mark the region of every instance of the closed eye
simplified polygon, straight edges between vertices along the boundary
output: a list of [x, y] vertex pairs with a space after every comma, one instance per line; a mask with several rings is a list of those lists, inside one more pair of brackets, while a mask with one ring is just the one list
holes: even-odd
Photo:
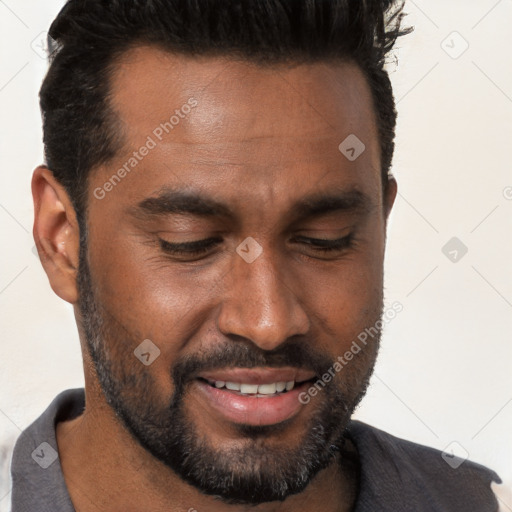
[[336, 239], [322, 239], [303, 237], [296, 237], [295, 240], [305, 244], [311, 246], [320, 251], [325, 252], [340, 250], [350, 247], [353, 241], [353, 232], [344, 237]]
[[[159, 243], [162, 250], [169, 255], [196, 257], [206, 254], [224, 241], [219, 237], [211, 237], [206, 239], [177, 243], [173, 243], [163, 239], [159, 238]], [[311, 249], [324, 253], [339, 251], [349, 248], [353, 242], [353, 233], [337, 239], [323, 239], [298, 236], [291, 240], [295, 243], [302, 244]]]
[[172, 243], [163, 239], [159, 239], [160, 246], [163, 251], [169, 254], [176, 255], [182, 255], [197, 256], [206, 253], [223, 241], [222, 238], [216, 237], [210, 237], [210, 238], [201, 240], [178, 243]]

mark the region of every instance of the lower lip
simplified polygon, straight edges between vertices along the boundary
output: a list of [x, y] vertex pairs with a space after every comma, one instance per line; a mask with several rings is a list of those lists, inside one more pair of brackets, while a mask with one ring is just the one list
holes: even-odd
[[201, 380], [196, 380], [199, 390], [206, 399], [209, 405], [225, 419], [234, 423], [255, 426], [273, 425], [289, 419], [298, 414], [302, 406], [298, 396], [309, 384], [304, 382], [288, 392], [266, 397], [261, 397], [237, 394], [224, 388], [220, 389], [213, 387]]

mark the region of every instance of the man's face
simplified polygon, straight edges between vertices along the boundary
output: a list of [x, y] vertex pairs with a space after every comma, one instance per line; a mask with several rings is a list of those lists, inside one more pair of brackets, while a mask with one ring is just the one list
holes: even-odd
[[[125, 145], [112, 162], [92, 172], [89, 183], [87, 252], [82, 251], [79, 279], [83, 331], [105, 397], [137, 441], [191, 484], [230, 503], [257, 503], [279, 499], [303, 490], [316, 473], [333, 461], [331, 445], [340, 443], [351, 413], [363, 394], [375, 361], [379, 337], [374, 338], [304, 406], [298, 396], [326, 373], [363, 330], [376, 324], [381, 316], [386, 213], [392, 205], [395, 189], [383, 197], [378, 142], [370, 92], [361, 72], [352, 64], [322, 64], [269, 68], [221, 59], [195, 59], [173, 56], [153, 48], [138, 48], [122, 57], [112, 81], [112, 104], [121, 122]], [[351, 135], [352, 144], [342, 152], [338, 145]], [[223, 386], [228, 381], [242, 386], [240, 392]], [[281, 391], [284, 382], [295, 381], [294, 389]], [[366, 145], [354, 147], [354, 135]]]

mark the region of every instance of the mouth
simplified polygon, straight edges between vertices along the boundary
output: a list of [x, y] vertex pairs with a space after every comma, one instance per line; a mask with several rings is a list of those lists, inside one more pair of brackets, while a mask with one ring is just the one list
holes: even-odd
[[203, 374], [195, 379], [196, 386], [206, 407], [216, 416], [233, 423], [248, 425], [273, 425], [290, 419], [299, 414], [302, 408], [299, 396], [317, 378], [313, 373], [290, 368], [286, 369], [244, 369], [240, 368]]

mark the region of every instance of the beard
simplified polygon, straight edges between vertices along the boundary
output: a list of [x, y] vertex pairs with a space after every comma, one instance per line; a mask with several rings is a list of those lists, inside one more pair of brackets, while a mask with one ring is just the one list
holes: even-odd
[[[78, 275], [79, 307], [86, 348], [93, 363], [102, 392], [120, 422], [136, 442], [180, 477], [204, 494], [215, 496], [226, 504], [239, 505], [254, 505], [274, 501], [284, 501], [288, 496], [302, 492], [319, 472], [334, 462], [338, 455], [343, 459], [346, 430], [353, 412], [364, 395], [375, 363], [380, 339], [380, 332], [358, 356], [358, 361], [343, 369], [345, 379], [334, 379], [320, 391], [322, 398], [307, 406], [315, 408], [304, 429], [305, 433], [293, 446], [276, 445], [280, 432], [285, 431], [291, 419], [275, 425], [258, 426], [237, 424], [232, 425], [241, 441], [230, 447], [215, 446], [187, 415], [185, 404], [188, 390], [198, 372], [235, 366], [244, 368], [293, 366], [313, 370], [316, 376], [323, 376], [333, 364], [333, 357], [312, 349], [313, 344], [300, 339], [288, 339], [274, 351], [264, 351], [252, 343], [234, 342], [223, 344], [200, 354], [178, 358], [170, 369], [174, 390], [166, 402], [162, 400], [153, 374], [134, 357], [132, 344], [135, 338], [98, 300], [87, 260], [86, 243], [82, 239]], [[382, 317], [382, 300], [381, 311], [376, 321]]]

